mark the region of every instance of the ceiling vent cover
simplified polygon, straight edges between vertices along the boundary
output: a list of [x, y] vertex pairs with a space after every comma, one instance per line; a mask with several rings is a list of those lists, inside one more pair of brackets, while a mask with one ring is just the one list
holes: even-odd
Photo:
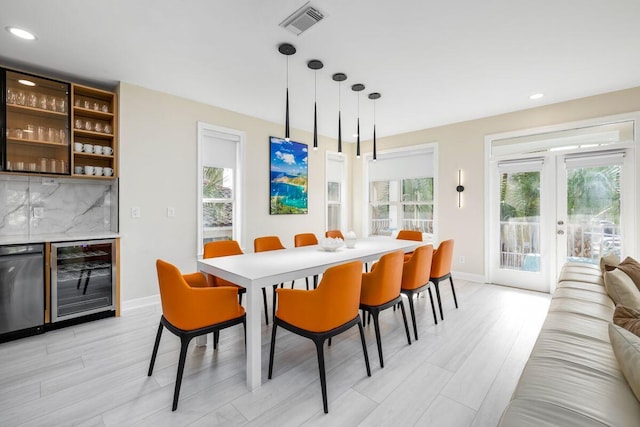
[[301, 7], [279, 24], [279, 25], [293, 33], [299, 35], [324, 18], [324, 15], [318, 10], [310, 6], [308, 2]]

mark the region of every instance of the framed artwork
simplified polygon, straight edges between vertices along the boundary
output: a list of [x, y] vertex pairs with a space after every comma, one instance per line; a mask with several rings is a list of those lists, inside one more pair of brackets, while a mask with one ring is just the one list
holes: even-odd
[[270, 214], [308, 214], [308, 145], [271, 136], [270, 141]]

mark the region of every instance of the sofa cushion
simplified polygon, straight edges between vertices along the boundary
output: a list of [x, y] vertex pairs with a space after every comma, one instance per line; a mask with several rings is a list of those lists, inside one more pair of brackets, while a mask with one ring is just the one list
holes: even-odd
[[638, 400], [640, 401], [640, 338], [623, 328], [616, 325], [609, 324], [609, 333], [614, 353], [622, 371], [630, 387]]
[[498, 426], [529, 427], [603, 427], [607, 425], [590, 417], [552, 403], [535, 400], [516, 399], [510, 402], [502, 416]]
[[593, 292], [598, 293], [609, 296], [608, 295], [604, 286], [599, 284], [595, 284], [583, 282], [569, 281], [560, 281], [557, 285], [556, 289], [565, 288], [578, 289], [587, 290]]
[[608, 254], [606, 255], [600, 259], [600, 269], [603, 273], [607, 271], [610, 271], [616, 268], [619, 263], [620, 265], [620, 261], [619, 257], [613, 254]]
[[615, 303], [627, 306], [636, 309], [640, 309], [640, 291], [626, 273], [619, 269], [615, 269], [604, 273], [605, 286], [609, 295]]
[[601, 275], [597, 275], [591, 274], [589, 270], [584, 271], [572, 270], [563, 271], [559, 274], [559, 281], [563, 281], [567, 280], [572, 281], [579, 281], [588, 283], [599, 284], [604, 284], [603, 279]]
[[640, 311], [636, 310], [632, 308], [621, 305], [617, 305], [613, 316], [613, 320], [615, 324], [624, 328], [628, 330], [638, 336], [640, 336]]
[[553, 295], [553, 298], [570, 298], [578, 300], [588, 301], [609, 307], [613, 309], [615, 307], [610, 297], [605, 293], [601, 293], [593, 292], [589, 290], [573, 288], [561, 287], [557, 288]]
[[640, 263], [631, 257], [628, 257], [616, 267], [621, 270], [627, 274], [632, 280], [636, 286], [636, 287], [640, 289]]

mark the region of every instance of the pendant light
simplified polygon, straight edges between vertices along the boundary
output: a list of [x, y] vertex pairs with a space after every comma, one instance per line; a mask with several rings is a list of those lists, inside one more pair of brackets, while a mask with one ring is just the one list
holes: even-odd
[[358, 96], [357, 107], [357, 139], [356, 156], [359, 160], [360, 156], [360, 134], [359, 113], [359, 92], [365, 89], [365, 88], [364, 84], [355, 84], [353, 85], [352, 86], [352, 90], [356, 92], [357, 92]]
[[373, 161], [375, 162], [377, 159], [376, 135], [376, 105], [375, 107], [376, 102], [375, 101], [381, 97], [380, 93], [375, 92], [370, 94], [369, 93], [368, 98], [373, 100], [374, 102], [373, 117]]
[[338, 152], [342, 154], [342, 149], [341, 126], [341, 82], [346, 80], [347, 78], [346, 74], [342, 73], [335, 73], [332, 78], [339, 83], [338, 86], [339, 87], [338, 92], [338, 101], [339, 99], [338, 108]]
[[289, 142], [290, 138], [289, 111], [289, 95], [288, 80], [289, 62], [288, 60], [290, 55], [296, 54], [296, 50], [293, 45], [286, 43], [279, 44], [278, 51], [287, 57], [286, 76], [286, 108], [285, 131], [285, 140]]
[[314, 60], [309, 61], [307, 65], [310, 69], [314, 70], [314, 137], [313, 148], [316, 152], [318, 148], [317, 121], [317, 70], [322, 69], [324, 64], [319, 60]]

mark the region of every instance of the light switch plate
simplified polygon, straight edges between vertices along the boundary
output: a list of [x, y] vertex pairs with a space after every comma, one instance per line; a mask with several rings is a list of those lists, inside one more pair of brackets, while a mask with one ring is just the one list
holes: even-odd
[[140, 218], [141, 216], [141, 211], [140, 207], [132, 207], [131, 210], [131, 218]]
[[175, 208], [173, 207], [167, 207], [167, 217], [175, 217]]

